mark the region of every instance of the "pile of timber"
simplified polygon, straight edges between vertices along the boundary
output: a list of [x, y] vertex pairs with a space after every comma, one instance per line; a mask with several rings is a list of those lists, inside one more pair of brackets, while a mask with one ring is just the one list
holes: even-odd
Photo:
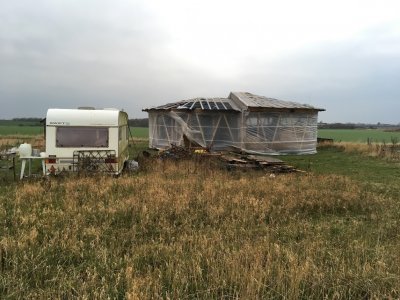
[[171, 147], [167, 149], [160, 152], [158, 156], [159, 158], [164, 159], [175, 159], [177, 160], [187, 158], [191, 156], [191, 153], [187, 148], [180, 146], [171, 145]]
[[283, 161], [279, 159], [273, 157], [257, 155], [241, 155], [234, 153], [230, 153], [228, 154], [222, 154], [220, 157], [221, 160], [227, 164], [228, 169], [244, 169], [248, 168], [253, 169], [260, 169], [268, 171], [272, 173], [280, 173], [305, 172], [294, 167], [289, 165]]
[[264, 170], [273, 173], [282, 173], [305, 172], [294, 167], [277, 158], [268, 156], [246, 154], [234, 152], [217, 152], [211, 153], [204, 149], [204, 151], [191, 151], [194, 150], [181, 146], [177, 146], [171, 145], [170, 149], [163, 150], [157, 156], [162, 159], [170, 159], [177, 160], [195, 157], [198, 155], [203, 158], [214, 158], [222, 162], [225, 167], [230, 170], [235, 169], [255, 169]]

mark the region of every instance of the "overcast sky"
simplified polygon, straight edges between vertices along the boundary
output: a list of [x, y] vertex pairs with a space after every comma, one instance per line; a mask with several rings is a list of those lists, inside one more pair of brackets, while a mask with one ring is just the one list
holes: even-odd
[[328, 122], [341, 122], [400, 123], [400, 1], [340, 0], [331, 1], [311, 0], [294, 1], [170, 0], [0, 0], [0, 119], [18, 117], [44, 117], [48, 108], [74, 108], [80, 106], [111, 107], [122, 108], [133, 118], [147, 117], [142, 108], [195, 97], [227, 97], [230, 91], [245, 91], [264, 96], [310, 104], [328, 110], [321, 113], [319, 119]]

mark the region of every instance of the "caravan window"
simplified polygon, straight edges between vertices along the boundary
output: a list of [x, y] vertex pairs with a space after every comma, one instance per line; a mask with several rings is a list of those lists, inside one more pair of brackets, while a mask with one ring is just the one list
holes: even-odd
[[56, 134], [56, 146], [59, 147], [108, 147], [109, 135], [108, 128], [104, 127], [57, 127]]

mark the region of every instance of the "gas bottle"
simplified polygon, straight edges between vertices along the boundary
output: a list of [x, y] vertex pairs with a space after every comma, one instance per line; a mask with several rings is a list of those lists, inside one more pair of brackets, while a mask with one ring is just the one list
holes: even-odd
[[19, 154], [21, 158], [26, 158], [31, 156], [32, 154], [32, 146], [31, 144], [23, 143], [25, 144], [21, 144], [18, 149], [19, 150]]

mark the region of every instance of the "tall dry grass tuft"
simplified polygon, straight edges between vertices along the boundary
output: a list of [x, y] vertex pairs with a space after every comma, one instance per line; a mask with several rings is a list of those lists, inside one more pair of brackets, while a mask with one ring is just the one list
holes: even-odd
[[23, 183], [15, 187], [5, 188], [0, 197], [1, 234], [0, 239], [0, 298], [108, 298], [149, 299], [159, 298], [180, 299], [254, 299], [283, 298], [288, 299], [311, 298], [395, 298], [400, 296], [400, 265], [398, 225], [399, 208], [395, 201], [347, 178], [338, 176], [284, 175], [272, 178], [261, 172], [228, 172], [214, 167], [209, 161], [152, 161], [144, 172], [115, 179], [107, 177], [82, 177]]

